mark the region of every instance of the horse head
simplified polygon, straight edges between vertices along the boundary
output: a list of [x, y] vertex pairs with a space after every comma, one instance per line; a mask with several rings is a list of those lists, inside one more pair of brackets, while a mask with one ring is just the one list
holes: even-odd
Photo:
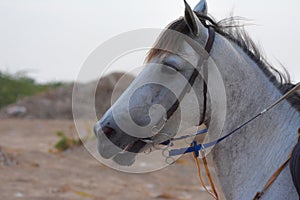
[[[209, 37], [209, 33], [207, 25], [196, 16], [201, 15], [205, 16], [207, 12], [207, 5], [205, 0], [203, 0], [192, 10], [185, 0], [185, 7], [184, 17], [172, 23], [161, 35], [157, 41], [153, 49], [149, 52], [144, 69], [142, 71], [128, 88], [96, 124], [94, 130], [98, 140], [98, 150], [101, 156], [107, 159], [112, 159], [120, 165], [131, 165], [135, 160], [136, 154], [150, 148], [150, 143], [159, 144], [173, 137], [179, 132], [189, 127], [198, 125], [199, 119], [203, 114], [202, 106], [203, 102], [195, 93], [194, 89], [201, 94], [204, 82], [202, 76], [195, 76], [195, 73], [201, 74], [202, 66], [208, 58], [208, 53], [203, 49]], [[186, 120], [181, 120], [184, 116]], [[189, 106], [184, 107], [184, 104]], [[188, 98], [184, 97], [192, 96]]]

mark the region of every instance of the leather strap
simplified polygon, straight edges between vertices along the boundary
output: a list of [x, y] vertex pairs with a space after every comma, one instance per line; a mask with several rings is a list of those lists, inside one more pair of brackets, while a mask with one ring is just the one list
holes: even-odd
[[[205, 155], [202, 155], [202, 159], [204, 167], [205, 167], [206, 175], [209, 181], [212, 191], [209, 191], [204, 182], [201, 175], [200, 164], [198, 159], [198, 155], [200, 155], [193, 152], [193, 157], [197, 166], [198, 175], [200, 182], [203, 187], [214, 199], [218, 200], [219, 198], [209, 169]], [[189, 84], [180, 95], [178, 99], [170, 108], [167, 112], [167, 118], [168, 120], [177, 109], [179, 105], [180, 101], [189, 89], [189, 87], [192, 87], [199, 73], [200, 68], [198, 63], [198, 67], [194, 69], [192, 74], [188, 81], [190, 83]], [[204, 123], [207, 109], [207, 90], [208, 72], [207, 63], [203, 68], [203, 113], [199, 122], [199, 126]], [[208, 39], [205, 46], [205, 49], [208, 54], [210, 54], [212, 48], [215, 40], [215, 31], [213, 27], [209, 26], [208, 27]], [[193, 144], [192, 142], [191, 147]], [[197, 52], [197, 47], [196, 50]]]
[[209, 36], [206, 44], [205, 49], [208, 53], [210, 53], [215, 40], [215, 31], [213, 27], [209, 26], [208, 27], [208, 34]]
[[198, 177], [202, 186], [208, 194], [212, 196], [215, 200], [219, 200], [219, 197], [214, 183], [209, 169], [205, 154], [202, 155], [202, 160], [205, 170], [207, 178], [209, 181], [211, 188], [211, 190], [208, 189], [207, 186], [206, 186], [201, 174], [201, 169], [200, 164], [198, 158], [198, 153], [197, 155], [194, 151], [193, 153], [193, 157], [197, 167], [197, 171]]
[[[270, 178], [265, 185], [262, 190], [263, 191], [257, 192], [257, 193], [253, 199], [254, 200], [259, 200], [261, 197], [265, 192], [272, 184], [280, 174], [285, 167], [287, 165], [291, 158], [291, 155], [289, 155], [288, 159], [280, 166]], [[298, 133], [298, 142], [300, 142], [300, 128], [299, 126]]]
[[[207, 91], [208, 73], [208, 69], [207, 62], [203, 69], [203, 113], [200, 120], [198, 125], [200, 125], [204, 123], [207, 109]], [[213, 29], [210, 25], [208, 28], [209, 35], [208, 40], [205, 47], [205, 50], [210, 54], [212, 47], [214, 43], [215, 38], [215, 34], [214, 27]]]
[[272, 184], [280, 174], [285, 167], [287, 165], [291, 158], [291, 156], [289, 156], [287, 160], [281, 165], [269, 179], [263, 188], [262, 191], [256, 193], [255, 198], [254, 196], [253, 200], [259, 200], [266, 191]]
[[[288, 159], [279, 167], [267, 182], [263, 188], [262, 191], [256, 193], [255, 198], [254, 196], [253, 200], [259, 200], [261, 197], [272, 184], [276, 179], [291, 159], [291, 155], [289, 155]], [[298, 132], [299, 136], [298, 137], [298, 142], [300, 142], [300, 129], [299, 127]]]
[[[194, 69], [192, 74], [188, 81], [190, 83], [185, 88], [178, 98], [169, 109], [168, 109], [166, 118], [169, 119], [177, 109], [181, 100], [182, 100], [184, 96], [188, 91], [190, 87], [192, 87], [195, 82], [196, 79], [199, 74], [199, 66], [196, 66], [198, 67]], [[205, 49], [208, 54], [210, 54], [211, 50], [215, 40], [215, 31], [213, 27], [209, 26], [208, 29], [208, 39], [205, 46]], [[199, 121], [199, 125], [203, 123], [205, 118], [206, 111], [207, 97], [207, 85], [205, 81], [207, 75], [203, 74], [203, 96], [204, 100], [203, 107], [203, 115], [201, 116], [201, 120]], [[205, 74], [207, 70], [208, 69], [204, 69]]]
[[219, 197], [214, 183], [210, 172], [206, 158], [205, 154], [204, 156], [202, 156], [203, 165], [204, 165], [206, 173], [206, 175], [209, 181], [210, 185], [212, 189], [213, 195], [214, 193], [214, 198], [217, 200], [219, 199]]

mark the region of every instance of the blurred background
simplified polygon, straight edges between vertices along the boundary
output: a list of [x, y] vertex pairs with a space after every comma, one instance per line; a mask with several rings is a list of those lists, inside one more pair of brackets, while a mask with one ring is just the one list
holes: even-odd
[[[140, 0], [118, 1], [72, 0], [0, 0], [0, 199], [99, 199], [211, 199], [198, 184], [195, 167], [190, 156], [184, 156], [173, 165], [158, 172], [140, 175], [125, 174], [112, 170], [98, 162], [84, 149], [78, 137], [72, 114], [72, 89], [83, 64], [88, 57], [99, 45], [118, 34], [142, 28], [163, 28], [172, 21], [183, 15], [184, 5], [182, 0], [154, 0], [150, 1]], [[298, 58], [300, 41], [300, 22], [299, 1], [293, 0], [282, 1], [236, 0], [208, 0], [208, 10], [213, 17], [220, 20], [231, 15], [248, 18], [246, 29], [273, 65], [281, 71], [281, 64], [289, 71], [293, 82], [300, 82], [300, 70]], [[119, 62], [100, 79], [96, 93], [96, 110], [98, 118], [109, 108], [111, 95], [114, 89], [117, 97], [124, 91], [135, 77], [127, 73], [123, 84], [118, 84], [118, 88], [114, 88], [119, 79], [134, 66], [142, 66], [146, 51], [127, 58], [126, 62]], [[101, 75], [95, 74], [79, 86], [83, 102], [86, 94], [86, 89]], [[86, 135], [86, 139], [93, 139], [92, 125], [87, 123], [79, 128]], [[192, 7], [197, 4], [198, 0], [187, 1]], [[103, 69], [108, 66], [98, 66]]]
[[[39, 82], [60, 81], [74, 81], [84, 61], [95, 48], [105, 41], [118, 34], [132, 30], [143, 28], [163, 28], [172, 21], [183, 15], [184, 3], [180, 0], [166, 0], [162, 1], [156, 0], [149, 1], [143, 0], [115, 1], [73, 0], [53, 0], [49, 1], [27, 0], [0, 0], [0, 22], [1, 26], [0, 49], [0, 70], [12, 73], [25, 72]], [[267, 0], [263, 1], [255, 0], [228, 0], [224, 1], [216, 0], [208, 0], [209, 13], [218, 20], [228, 17], [232, 13], [237, 16], [241, 16], [250, 20], [251, 25], [246, 28], [252, 37], [260, 46], [272, 63], [277, 67], [281, 62], [290, 72], [294, 81], [300, 81], [300, 70], [298, 58], [300, 41], [299, 37], [300, 29], [299, 23], [300, 14], [298, 10], [300, 2], [296, 0], [281, 1]], [[190, 0], [189, 4], [193, 6], [197, 4], [198, 0]], [[119, 66], [119, 70], [126, 70], [126, 66]]]

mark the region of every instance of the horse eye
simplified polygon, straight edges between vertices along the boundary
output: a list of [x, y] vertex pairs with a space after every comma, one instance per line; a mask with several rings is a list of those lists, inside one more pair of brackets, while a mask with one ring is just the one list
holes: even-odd
[[176, 74], [178, 72], [177, 68], [176, 68], [173, 66], [167, 65], [163, 65], [161, 71], [162, 73], [171, 74]]
[[161, 64], [163, 64], [162, 72], [177, 73], [179, 71], [178, 67], [173, 64], [169, 62], [165, 62], [165, 61]]

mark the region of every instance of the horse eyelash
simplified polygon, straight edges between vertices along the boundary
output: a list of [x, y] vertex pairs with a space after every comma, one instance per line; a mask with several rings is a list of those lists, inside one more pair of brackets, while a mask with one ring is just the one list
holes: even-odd
[[173, 69], [178, 72], [180, 71], [179, 68], [167, 62], [163, 62], [162, 64], [172, 69]]

